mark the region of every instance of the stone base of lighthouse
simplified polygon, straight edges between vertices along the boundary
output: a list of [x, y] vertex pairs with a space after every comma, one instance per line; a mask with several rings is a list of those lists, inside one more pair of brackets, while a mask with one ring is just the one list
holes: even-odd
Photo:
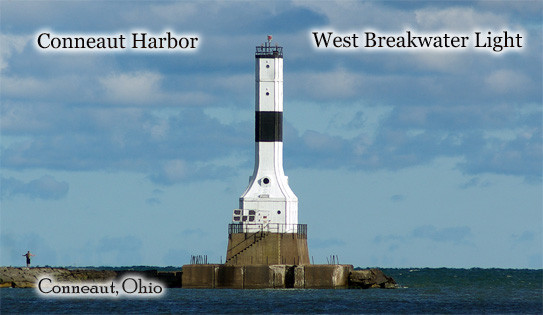
[[280, 233], [263, 230], [252, 232], [243, 232], [233, 233], [232, 229], [229, 229], [228, 244], [226, 260], [225, 265], [278, 265], [282, 264], [297, 265], [306, 265], [310, 264], [307, 242], [307, 230], [305, 225], [298, 225], [299, 227], [295, 233]]
[[293, 233], [276, 233], [258, 232], [260, 233], [249, 235], [245, 233], [230, 234], [225, 265], [276, 265], [280, 264], [301, 265], [310, 264], [306, 237], [302, 237]]

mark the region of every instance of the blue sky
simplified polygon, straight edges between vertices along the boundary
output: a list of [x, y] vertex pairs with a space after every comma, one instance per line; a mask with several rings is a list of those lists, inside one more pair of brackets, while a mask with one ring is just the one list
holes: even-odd
[[[309, 252], [316, 263], [325, 263], [328, 256], [336, 254], [341, 262], [357, 266], [402, 267], [475, 267], [542, 268], [542, 1], [404, 1], [364, 2], [281, 1], [272, 3], [235, 1], [146, 2], [2, 1], [1, 5], [1, 242], [0, 265], [22, 265], [27, 249], [36, 254], [33, 262], [38, 265], [182, 265], [190, 262], [190, 255], [208, 255], [208, 261], [224, 261], [227, 242], [227, 226], [252, 173], [254, 153], [254, 50], [270, 33], [284, 49], [284, 163], [291, 187], [299, 199], [299, 222], [308, 224]], [[471, 37], [474, 31], [510, 30], [523, 33], [526, 47], [501, 53], [471, 49], [442, 52], [423, 50], [387, 51], [316, 49], [310, 34], [315, 30], [349, 33], [369, 30], [398, 35], [405, 32], [466, 34]], [[61, 53], [38, 51], [35, 44], [38, 33], [44, 30], [61, 34], [130, 34], [134, 29], [155, 33], [197, 34], [200, 47], [192, 53], [138, 53], [130, 50], [114, 53]]]

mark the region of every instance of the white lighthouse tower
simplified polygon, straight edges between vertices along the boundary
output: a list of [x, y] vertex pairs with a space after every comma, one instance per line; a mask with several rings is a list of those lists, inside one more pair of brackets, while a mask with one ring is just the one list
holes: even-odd
[[229, 237], [226, 264], [232, 265], [271, 264], [309, 264], [307, 244], [307, 225], [298, 223], [298, 199], [289, 186], [288, 179], [283, 170], [283, 47], [271, 44], [272, 37], [268, 35], [268, 42], [256, 47], [255, 59], [255, 166], [247, 188], [239, 199], [239, 209], [234, 209], [232, 222], [229, 226]]
[[272, 36], [268, 36], [268, 42], [256, 47], [255, 60], [255, 164], [253, 173], [249, 180], [249, 184], [239, 201], [239, 209], [234, 210], [233, 223], [245, 224], [244, 231], [249, 232], [256, 229], [270, 230], [282, 232], [294, 232], [298, 221], [298, 199], [289, 186], [288, 179], [283, 170], [283, 144], [282, 140], [283, 118], [283, 47], [271, 44]]

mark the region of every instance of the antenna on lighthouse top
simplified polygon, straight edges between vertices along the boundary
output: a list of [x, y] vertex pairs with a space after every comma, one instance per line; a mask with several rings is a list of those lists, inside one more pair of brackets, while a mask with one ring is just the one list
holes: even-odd
[[264, 43], [259, 46], [256, 47], [256, 51], [255, 56], [257, 58], [283, 58], [283, 47], [277, 45], [277, 43], [274, 48], [271, 44], [272, 39], [273, 39], [272, 35], [268, 35], [267, 38], [267, 42]]

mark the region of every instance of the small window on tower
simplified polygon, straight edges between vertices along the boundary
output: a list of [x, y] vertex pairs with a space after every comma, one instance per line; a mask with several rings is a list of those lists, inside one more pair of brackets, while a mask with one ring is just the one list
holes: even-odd
[[263, 181], [264, 184], [269, 184], [270, 182], [269, 178], [264, 178]]
[[280, 209], [279, 211], [278, 209], [277, 214], [280, 215], [281, 213]]
[[236, 209], [235, 211], [234, 209], [234, 214], [236, 215], [240, 215], [241, 214], [241, 210], [240, 209]]
[[247, 216], [243, 216], [242, 219], [243, 222], [247, 221]]
[[270, 65], [268, 64], [267, 63], [266, 68], [270, 68]]
[[250, 222], [254, 222], [255, 217], [253, 216], [249, 216], [249, 220]]
[[240, 221], [240, 217], [238, 216], [236, 216], [232, 219], [234, 219], [234, 221]]
[[266, 92], [266, 96], [269, 96], [270, 93], [268, 92]]
[[255, 215], [256, 211], [254, 210], [249, 210], [249, 215]]

